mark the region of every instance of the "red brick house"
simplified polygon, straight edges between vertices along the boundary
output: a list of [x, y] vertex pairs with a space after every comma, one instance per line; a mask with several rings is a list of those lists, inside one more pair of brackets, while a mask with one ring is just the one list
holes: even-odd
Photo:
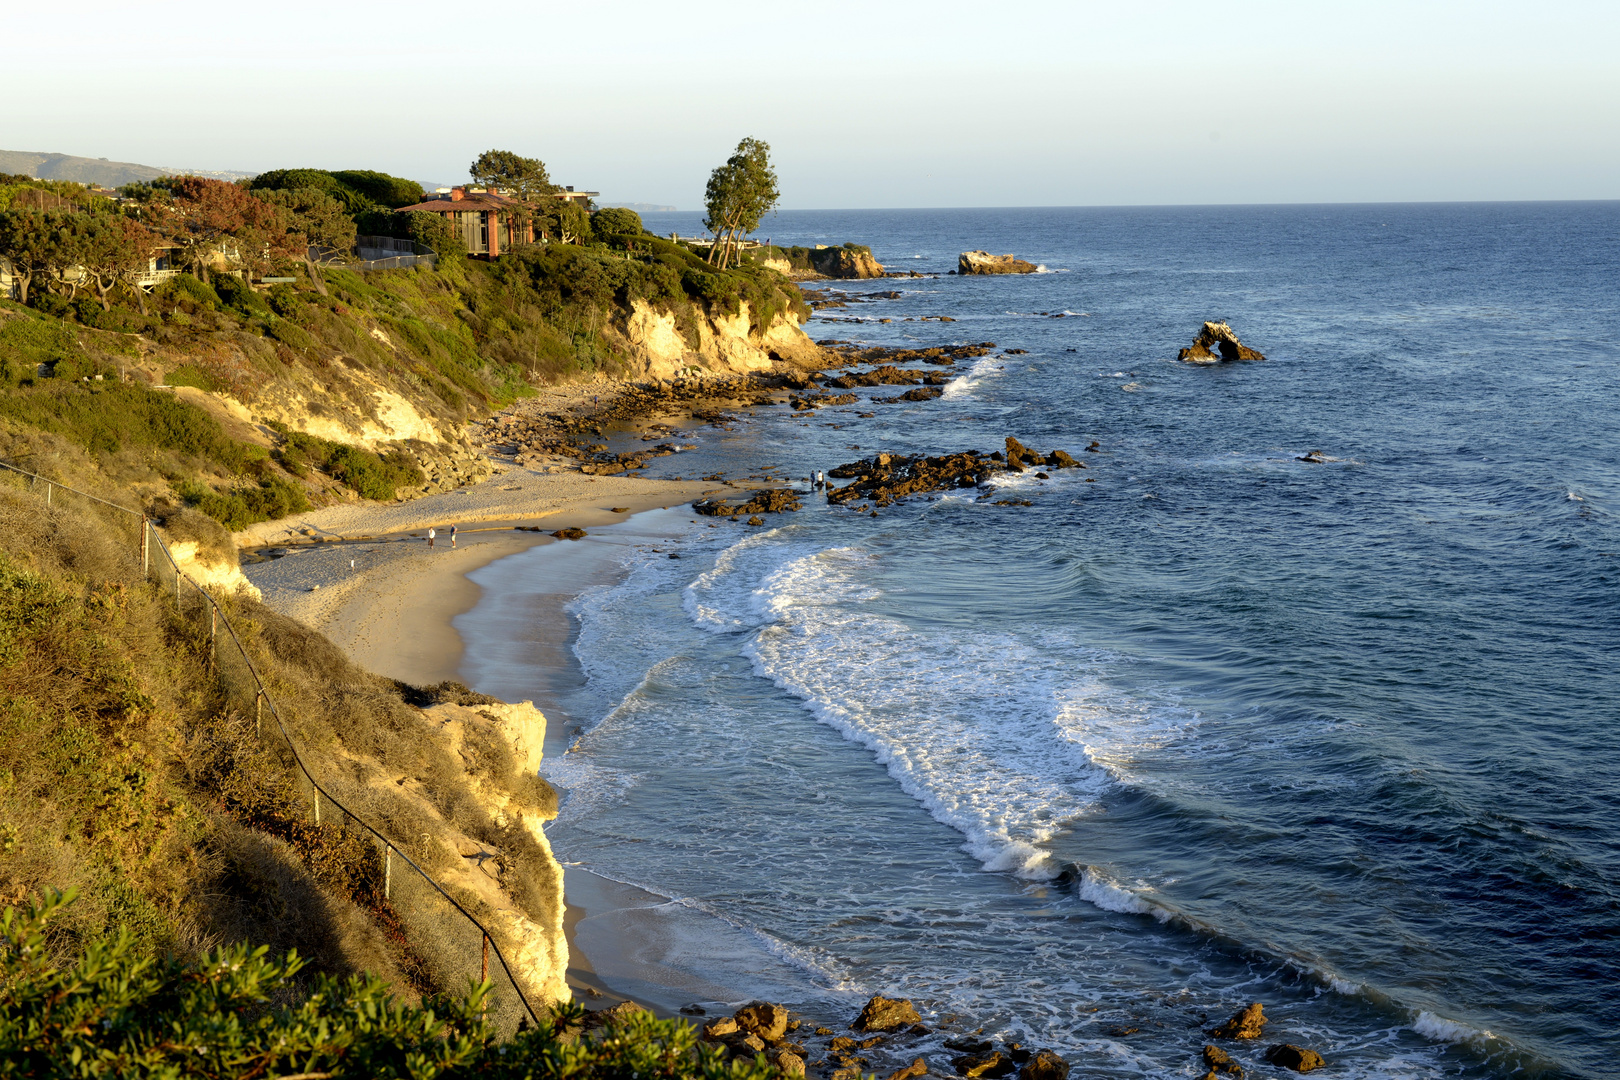
[[438, 214], [459, 231], [468, 253], [493, 259], [518, 244], [534, 242], [534, 233], [530, 219], [531, 209], [522, 201], [488, 191], [470, 192], [463, 187], [453, 187], [449, 191], [431, 194], [421, 203], [401, 208], [401, 212], [417, 211]]

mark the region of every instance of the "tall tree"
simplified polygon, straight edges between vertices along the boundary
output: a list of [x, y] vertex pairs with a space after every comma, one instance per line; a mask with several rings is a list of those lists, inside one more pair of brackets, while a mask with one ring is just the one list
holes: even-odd
[[474, 182], [487, 187], [500, 187], [508, 189], [518, 200], [531, 201], [550, 194], [556, 187], [550, 181], [545, 164], [538, 159], [522, 157], [511, 151], [489, 150], [480, 155], [470, 166], [469, 173]]
[[778, 179], [769, 159], [769, 144], [761, 140], [746, 137], [738, 145], [733, 155], [711, 173], [705, 196], [707, 215], [705, 224], [715, 235], [715, 242], [710, 251], [709, 261], [723, 269], [731, 262], [736, 237], [756, 230], [765, 214], [774, 209], [779, 199]]
[[286, 232], [303, 237], [305, 242], [299, 255], [304, 261], [312, 283], [321, 295], [328, 294], [310, 251], [311, 246], [335, 252], [346, 252], [354, 247], [357, 231], [354, 219], [350, 217], [343, 203], [323, 189], [305, 187], [292, 190], [267, 190], [254, 192], [257, 197], [286, 211], [282, 223]]
[[86, 276], [95, 289], [104, 310], [110, 309], [110, 295], [113, 289], [128, 276], [144, 269], [156, 247], [157, 238], [139, 222], [120, 214], [76, 214], [73, 226], [78, 241], [75, 253]]
[[25, 210], [0, 211], [0, 257], [8, 259], [21, 303], [27, 303], [34, 279], [48, 274], [55, 265], [62, 215]]
[[235, 258], [248, 270], [261, 269], [272, 261], [306, 257], [304, 236], [286, 227], [287, 210], [255, 196], [242, 186], [188, 175], [168, 181], [172, 202], [155, 201], [143, 208], [143, 217], [180, 246], [186, 260], [200, 277], [205, 277], [209, 264], [222, 256]]

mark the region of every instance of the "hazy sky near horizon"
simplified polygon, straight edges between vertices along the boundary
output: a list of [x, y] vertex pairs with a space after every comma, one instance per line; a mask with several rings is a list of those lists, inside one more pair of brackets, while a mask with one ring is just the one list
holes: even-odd
[[605, 201], [642, 201], [699, 209], [707, 173], [746, 135], [771, 142], [786, 208], [1620, 198], [1620, 4], [1584, 0], [1316, 3], [1141, 1], [1134, 4], [1016, 0], [994, 3], [829, 0], [815, 5], [766, 5], [690, 0], [684, 3], [370, 4], [300, 0], [249, 6], [187, 0], [144, 6], [89, 0], [64, 12], [38, 3], [9, 13], [0, 33], [8, 70], [0, 149], [65, 153], [184, 168], [256, 171], [277, 167], [374, 168], [432, 183], [461, 182], [478, 152], [495, 146], [544, 159], [555, 182], [601, 191]]

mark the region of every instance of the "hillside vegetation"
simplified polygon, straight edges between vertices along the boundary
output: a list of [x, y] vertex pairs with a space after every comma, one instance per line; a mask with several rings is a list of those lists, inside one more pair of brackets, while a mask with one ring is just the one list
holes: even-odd
[[[612, 208], [587, 219], [578, 241], [526, 244], [490, 263], [463, 256], [435, 215], [390, 209], [421, 194], [411, 182], [364, 171], [281, 170], [241, 186], [212, 181], [143, 185], [120, 205], [76, 185], [0, 177], [0, 250], [43, 220], [59, 236], [106, 237], [110, 222], [179, 235], [203, 217], [237, 240], [266, 245], [257, 271], [292, 280], [259, 287], [228, 271], [228, 262], [187, 248], [190, 271], [171, 277], [149, 294], [115, 276], [106, 292], [89, 286], [69, 260], [92, 258], [90, 239], [63, 243], [55, 265], [43, 256], [26, 301], [0, 300], [0, 456], [66, 479], [99, 475], [152, 497], [177, 496], [233, 528], [342, 499], [406, 497], [475, 480], [488, 470], [465, 442], [463, 426], [544, 385], [640, 373], [627, 328], [638, 307], [665, 313], [694, 352], [714, 319], [747, 311], [749, 332], [760, 336], [778, 318], [802, 319], [809, 314], [799, 290], [776, 272], [750, 264], [720, 271], [683, 247], [645, 233], [635, 213]], [[309, 263], [302, 256], [310, 235], [353, 239], [357, 217], [369, 228], [438, 245], [437, 265], [367, 272]]]

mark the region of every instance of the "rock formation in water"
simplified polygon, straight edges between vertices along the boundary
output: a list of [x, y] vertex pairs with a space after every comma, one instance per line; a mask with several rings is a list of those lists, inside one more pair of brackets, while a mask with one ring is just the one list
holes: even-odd
[[882, 1032], [919, 1023], [921, 1019], [910, 1000], [902, 999], [888, 999], [881, 996], [874, 996], [866, 1004], [851, 1026], [852, 1030]]
[[1178, 359], [1189, 363], [1211, 364], [1223, 361], [1262, 361], [1266, 359], [1263, 354], [1242, 344], [1235, 332], [1225, 321], [1206, 322], [1191, 347], [1180, 350]]
[[1321, 1056], [1315, 1051], [1291, 1044], [1280, 1044], [1269, 1048], [1265, 1055], [1265, 1059], [1268, 1063], [1302, 1073], [1322, 1067], [1325, 1063]]
[[1026, 274], [1036, 272], [1038, 268], [1035, 264], [1019, 259], [1012, 254], [992, 255], [982, 250], [976, 250], [961, 253], [959, 257], [958, 275], [969, 275]]
[[861, 279], [880, 278], [885, 275], [884, 267], [874, 259], [868, 247], [847, 245], [840, 247], [828, 247], [813, 250], [808, 254], [812, 265], [818, 273], [830, 278], [849, 279]]
[[1260, 1036], [1267, 1019], [1263, 1014], [1263, 1007], [1261, 1003], [1255, 1002], [1236, 1013], [1225, 1023], [1208, 1032], [1212, 1037], [1231, 1039], [1254, 1039]]

